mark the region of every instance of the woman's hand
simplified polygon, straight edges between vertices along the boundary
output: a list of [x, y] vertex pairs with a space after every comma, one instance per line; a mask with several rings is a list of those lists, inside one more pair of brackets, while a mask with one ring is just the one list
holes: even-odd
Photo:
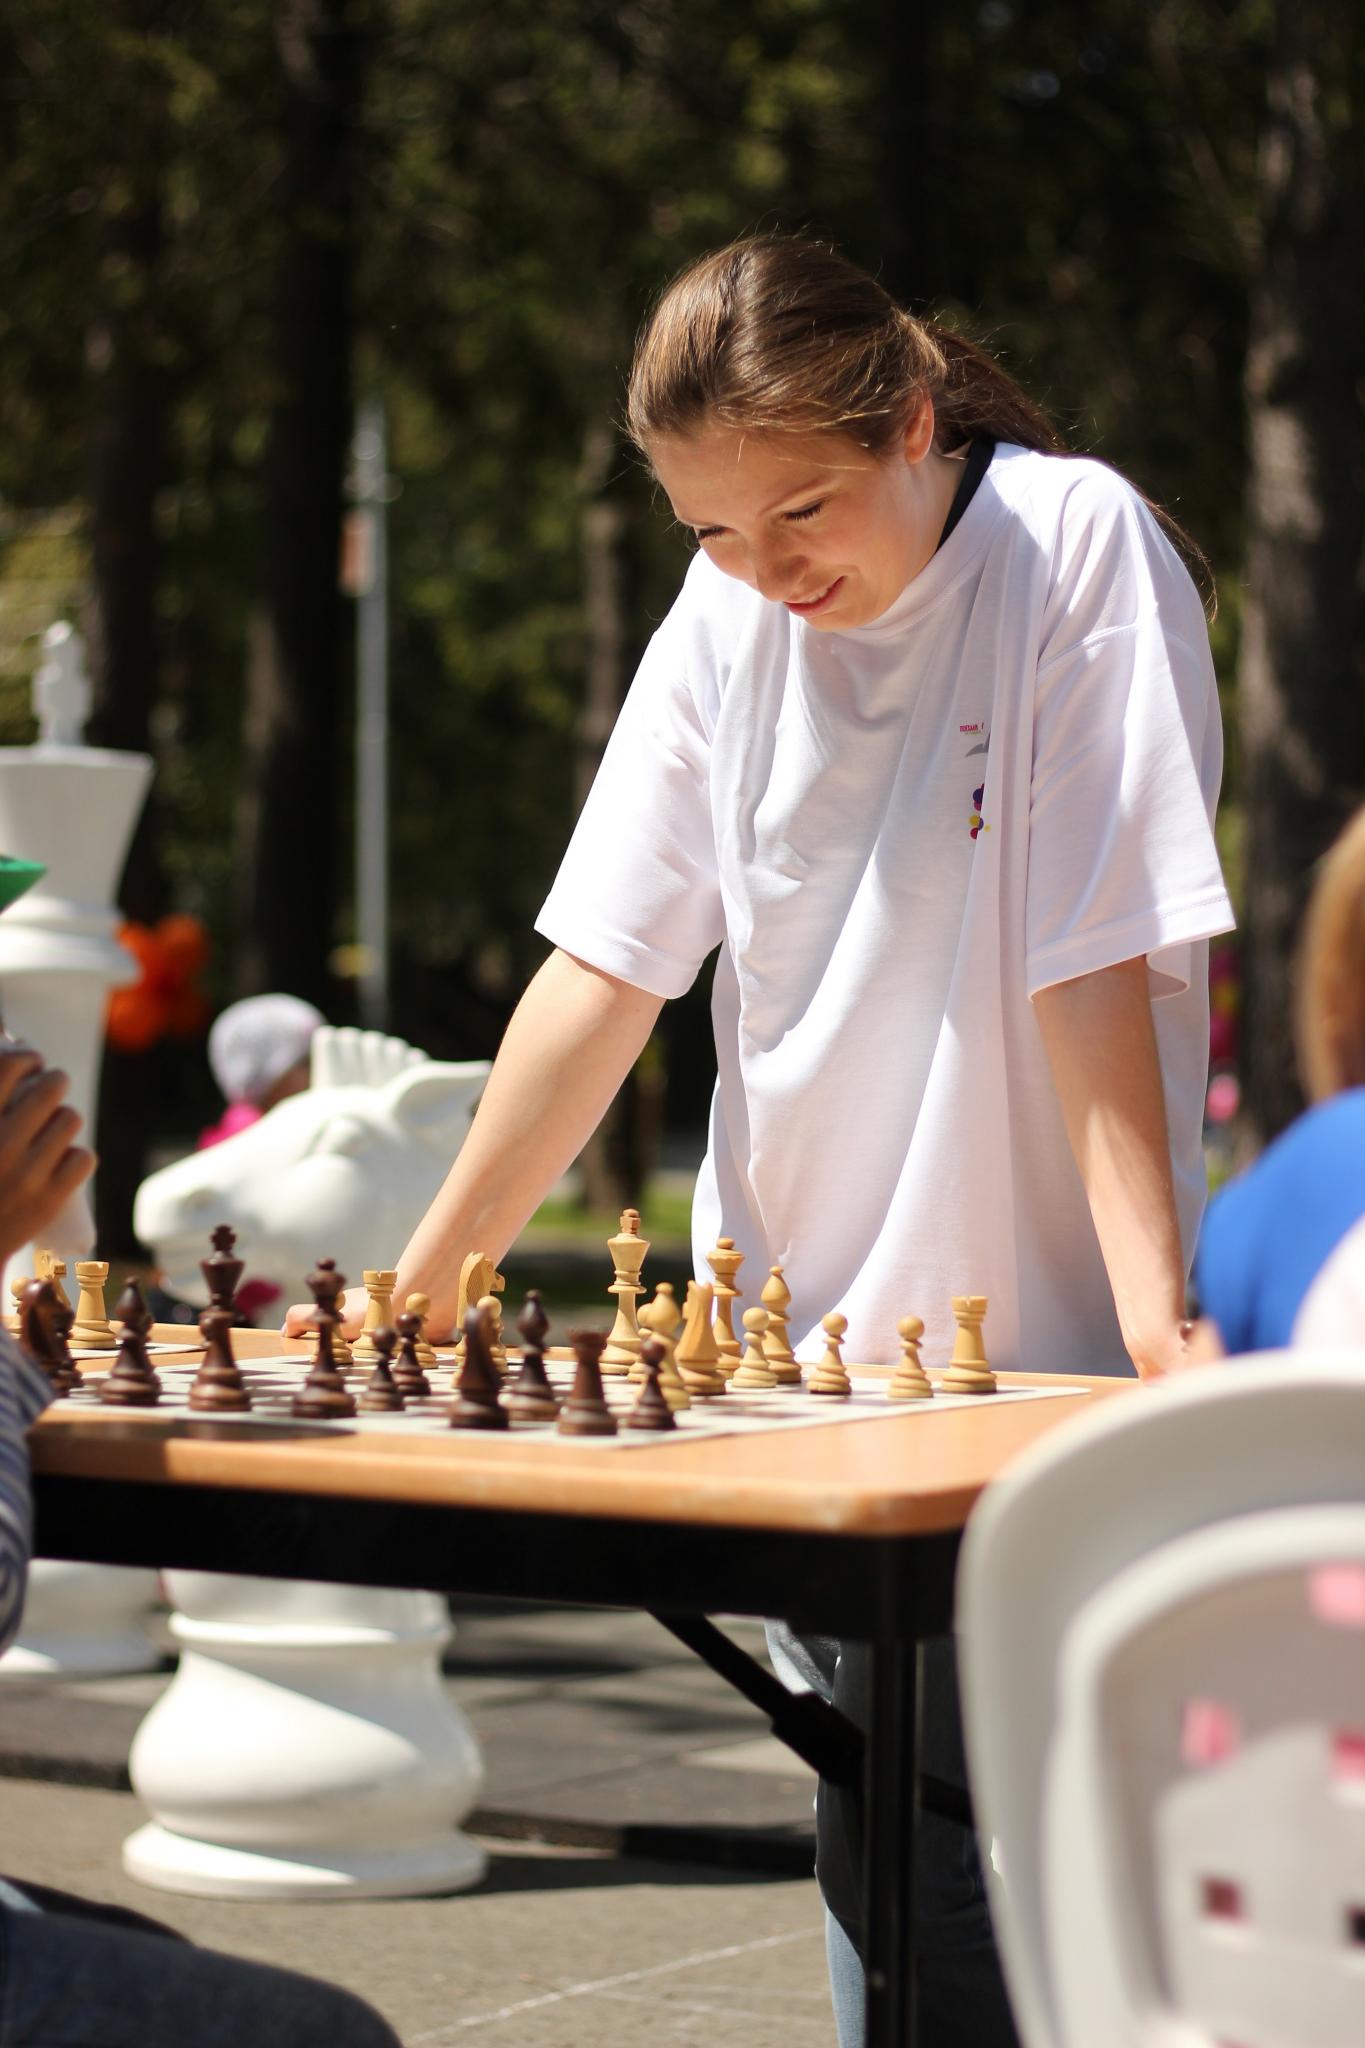
[[79, 1114], [65, 1101], [69, 1078], [59, 1070], [45, 1068], [37, 1053], [12, 1041], [0, 1044], [0, 1260], [6, 1259], [28, 1241], [41, 1242], [44, 1230], [95, 1168], [94, 1153], [74, 1142], [82, 1128]]

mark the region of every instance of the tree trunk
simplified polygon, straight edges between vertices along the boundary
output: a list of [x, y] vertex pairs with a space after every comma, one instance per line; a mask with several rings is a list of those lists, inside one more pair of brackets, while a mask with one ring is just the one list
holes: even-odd
[[350, 435], [350, 360], [360, 47], [353, 0], [281, 0], [275, 19], [283, 98], [284, 163], [276, 200], [281, 235], [275, 291], [275, 365], [277, 385], [265, 458], [261, 603], [250, 636], [239, 839], [240, 989], [285, 989], [326, 1005], [337, 906], [343, 748], [345, 616], [338, 575], [345, 475]]
[[1313, 865], [1365, 792], [1365, 385], [1365, 239], [1365, 129], [1351, 115], [1362, 108], [1362, 27], [1356, 0], [1280, 0], [1260, 172], [1261, 256], [1253, 286], [1246, 380], [1249, 444], [1247, 585], [1239, 685], [1246, 851], [1244, 1097], [1249, 1136], [1261, 1143], [1282, 1128], [1302, 1105], [1292, 1052], [1292, 954]]
[[[627, 688], [626, 567], [626, 508], [611, 488], [623, 454], [604, 407], [586, 428], [580, 477], [584, 502], [582, 531], [585, 635], [585, 693], [575, 752], [575, 792], [579, 809], [587, 796]], [[663, 1067], [654, 1041], [630, 1075], [578, 1160], [583, 1207], [608, 1212], [639, 1204], [656, 1161]]]
[[[127, 199], [105, 219], [95, 285], [96, 309], [87, 332], [86, 353], [93, 397], [89, 479], [91, 600], [87, 618], [94, 700], [86, 738], [94, 745], [135, 752], [149, 752], [160, 657], [157, 605], [159, 565], [156, 502], [163, 475], [169, 391], [159, 343], [158, 296], [162, 241], [160, 124], [155, 108], [147, 108], [147, 127], [120, 168]], [[105, 1047], [94, 1136], [101, 1164], [95, 1187], [97, 1238], [106, 1256], [135, 1250], [131, 1205], [144, 1173], [159, 1062], [154, 1053], [130, 1055]], [[118, 898], [125, 915], [140, 923], [154, 922], [166, 908], [159, 847], [157, 794], [154, 786], [134, 833]]]

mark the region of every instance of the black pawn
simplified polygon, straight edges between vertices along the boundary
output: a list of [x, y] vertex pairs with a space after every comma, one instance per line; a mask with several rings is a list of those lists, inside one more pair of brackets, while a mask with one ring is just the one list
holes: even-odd
[[75, 1321], [75, 1310], [54, 1287], [55, 1307], [50, 1321], [52, 1349], [56, 1357], [61, 1381], [59, 1391], [65, 1393], [83, 1385], [82, 1375], [70, 1351], [69, 1336]]
[[198, 1329], [206, 1344], [204, 1359], [189, 1390], [187, 1405], [196, 1412], [232, 1414], [250, 1411], [250, 1393], [232, 1352], [229, 1333], [233, 1322], [233, 1310], [224, 1304], [207, 1308], [198, 1318]]
[[522, 1364], [507, 1398], [507, 1406], [513, 1420], [523, 1422], [546, 1422], [555, 1420], [560, 1404], [545, 1370], [544, 1351], [550, 1325], [538, 1290], [529, 1290], [516, 1326], [522, 1339]]
[[227, 1309], [235, 1320], [236, 1316], [236, 1290], [244, 1270], [244, 1261], [233, 1254], [237, 1236], [228, 1224], [218, 1224], [211, 1234], [212, 1253], [199, 1263], [208, 1293], [208, 1304], [211, 1309]]
[[130, 1280], [116, 1304], [112, 1320], [120, 1330], [120, 1345], [114, 1364], [100, 1388], [100, 1400], [108, 1405], [154, 1406], [160, 1399], [161, 1383], [148, 1358], [146, 1341], [153, 1319], [144, 1302], [136, 1282]]
[[577, 1331], [570, 1333], [570, 1343], [575, 1353], [576, 1368], [573, 1386], [559, 1413], [557, 1428], [561, 1434], [598, 1436], [615, 1435], [619, 1426], [608, 1406], [601, 1379], [600, 1360], [608, 1338], [604, 1332]]
[[66, 1346], [60, 1340], [57, 1326], [61, 1305], [55, 1286], [48, 1280], [29, 1279], [19, 1297], [19, 1333], [21, 1343], [42, 1370], [59, 1396], [67, 1394], [78, 1382], [79, 1378]]
[[333, 1349], [333, 1336], [344, 1320], [336, 1305], [346, 1283], [345, 1276], [337, 1272], [334, 1259], [320, 1259], [305, 1281], [315, 1298], [315, 1307], [308, 1320], [316, 1332], [316, 1350], [304, 1387], [292, 1397], [291, 1412], [301, 1419], [338, 1420], [356, 1415], [355, 1399], [347, 1391], [343, 1374], [336, 1361]]
[[491, 1354], [484, 1314], [478, 1308], [470, 1308], [464, 1320], [465, 1358], [460, 1371], [457, 1396], [450, 1413], [450, 1427], [504, 1431], [509, 1425], [509, 1415], [499, 1402], [499, 1376]]
[[391, 1413], [403, 1411], [405, 1403], [404, 1393], [396, 1383], [391, 1363], [398, 1341], [398, 1331], [390, 1325], [380, 1325], [370, 1333], [370, 1339], [378, 1355], [374, 1368], [359, 1398], [359, 1407], [364, 1412]]
[[431, 1384], [421, 1364], [417, 1348], [424, 1320], [416, 1311], [406, 1310], [396, 1318], [396, 1328], [400, 1342], [398, 1356], [392, 1368], [393, 1381], [405, 1398], [422, 1397], [431, 1395]]
[[641, 1362], [644, 1369], [644, 1376], [636, 1402], [625, 1420], [625, 1427], [637, 1430], [660, 1432], [677, 1429], [676, 1419], [663, 1394], [661, 1380], [661, 1365], [666, 1354], [664, 1345], [656, 1338], [651, 1338], [642, 1343]]

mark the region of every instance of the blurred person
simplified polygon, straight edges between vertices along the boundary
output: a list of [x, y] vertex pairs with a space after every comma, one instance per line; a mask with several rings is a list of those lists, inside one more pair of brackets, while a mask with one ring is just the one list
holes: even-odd
[[1329, 1347], [1365, 1345], [1365, 813], [1357, 811], [1321, 863], [1308, 903], [1297, 971], [1296, 1036], [1301, 1077], [1311, 1104], [1240, 1177], [1227, 1185], [1211, 1202], [1195, 1256], [1194, 1291], [1203, 1314], [1191, 1350], [1202, 1358], [1309, 1344]]
[[[353, 1995], [308, 1977], [198, 1949], [149, 1918], [12, 1878], [0, 1878], [0, 2041], [4, 2048], [205, 2048], [238, 2048], [248, 2040], [268, 2041], [272, 2048], [398, 2048], [397, 2038], [377, 2014]], [[36, 1051], [0, 1042], [0, 1264], [46, 1228], [93, 1170], [93, 1155], [76, 1143], [81, 1120], [65, 1101], [67, 1076], [45, 1068]], [[0, 1330], [0, 1652], [19, 1630], [33, 1533], [27, 1431], [53, 1397], [48, 1378], [7, 1331]]]
[[203, 1131], [197, 1143], [203, 1150], [250, 1126], [282, 1100], [309, 1087], [310, 1049], [314, 1033], [325, 1021], [321, 1012], [308, 1002], [288, 994], [272, 993], [245, 998], [225, 1008], [215, 1020], [208, 1036], [208, 1057], [211, 1070], [226, 1106], [217, 1123]]
[[[434, 1331], [449, 1327], [462, 1259], [476, 1248], [497, 1261], [604, 1113], [657, 1020], [718, 946], [712, 1007], [719, 1075], [692, 1219], [697, 1272], [723, 1229], [756, 1271], [785, 1267], [797, 1356], [818, 1357], [827, 1310], [847, 1317], [846, 1355], [868, 1362], [898, 1358], [897, 1318], [922, 1314], [930, 1353], [947, 1354], [952, 1293], [989, 1296], [994, 1364], [1160, 1376], [1185, 1362], [1185, 1275], [1205, 1191], [1201, 1130], [1208, 1057], [1207, 940], [1233, 923], [1210, 827], [1223, 754], [1205, 611], [1164, 517], [1106, 464], [1067, 453], [1050, 421], [985, 351], [898, 306], [874, 279], [819, 242], [764, 235], [704, 257], [667, 289], [642, 330], [629, 383], [628, 429], [697, 556], [642, 661], [537, 927], [554, 949], [518, 1005], [460, 1158], [399, 1262], [398, 1290], [428, 1293]], [[938, 1820], [922, 1829], [916, 1873], [921, 2048], [1003, 2048], [1015, 2039], [991, 1935], [977, 1843], [964, 1827]], [[836, 2018], [843, 2048], [863, 2040], [859, 1802], [822, 1783], [816, 1829]], [[862, 1718], [867, 1674], [860, 1646], [771, 1632], [778, 1668]], [[952, 1644], [924, 1660], [927, 1768], [962, 1779]], [[346, 1298], [348, 1328], [365, 1309], [358, 1289]]]

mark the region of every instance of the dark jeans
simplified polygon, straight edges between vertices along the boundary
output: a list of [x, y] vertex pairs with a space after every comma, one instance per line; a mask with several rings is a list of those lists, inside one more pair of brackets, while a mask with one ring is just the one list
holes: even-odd
[[[922, 1811], [919, 1823], [916, 1864], [917, 2048], [1018, 2048], [990, 1923], [979, 1851], [974, 1833], [950, 1820]], [[827, 1931], [827, 1950], [840, 2048], [862, 2048], [864, 1987], [862, 1963], [862, 1815], [860, 1794], [821, 1782], [817, 1792], [817, 1878], [832, 1924]], [[862, 1644], [794, 1634], [782, 1624], [768, 1623], [769, 1646], [775, 1668], [790, 1688], [804, 1685], [841, 1708], [858, 1726], [866, 1726], [867, 1652]], [[923, 1771], [965, 1788], [966, 1776], [954, 1649], [950, 1639], [935, 1639], [923, 1647], [920, 1763]]]
[[[276, 2048], [399, 2048], [398, 2038], [371, 2007], [349, 1993], [307, 1976], [202, 1950], [151, 1920], [118, 1908], [93, 1906], [65, 1894], [9, 1880], [0, 1907], [0, 2048], [240, 2048], [255, 2041]], [[14, 1889], [37, 1910], [14, 1901]]]

